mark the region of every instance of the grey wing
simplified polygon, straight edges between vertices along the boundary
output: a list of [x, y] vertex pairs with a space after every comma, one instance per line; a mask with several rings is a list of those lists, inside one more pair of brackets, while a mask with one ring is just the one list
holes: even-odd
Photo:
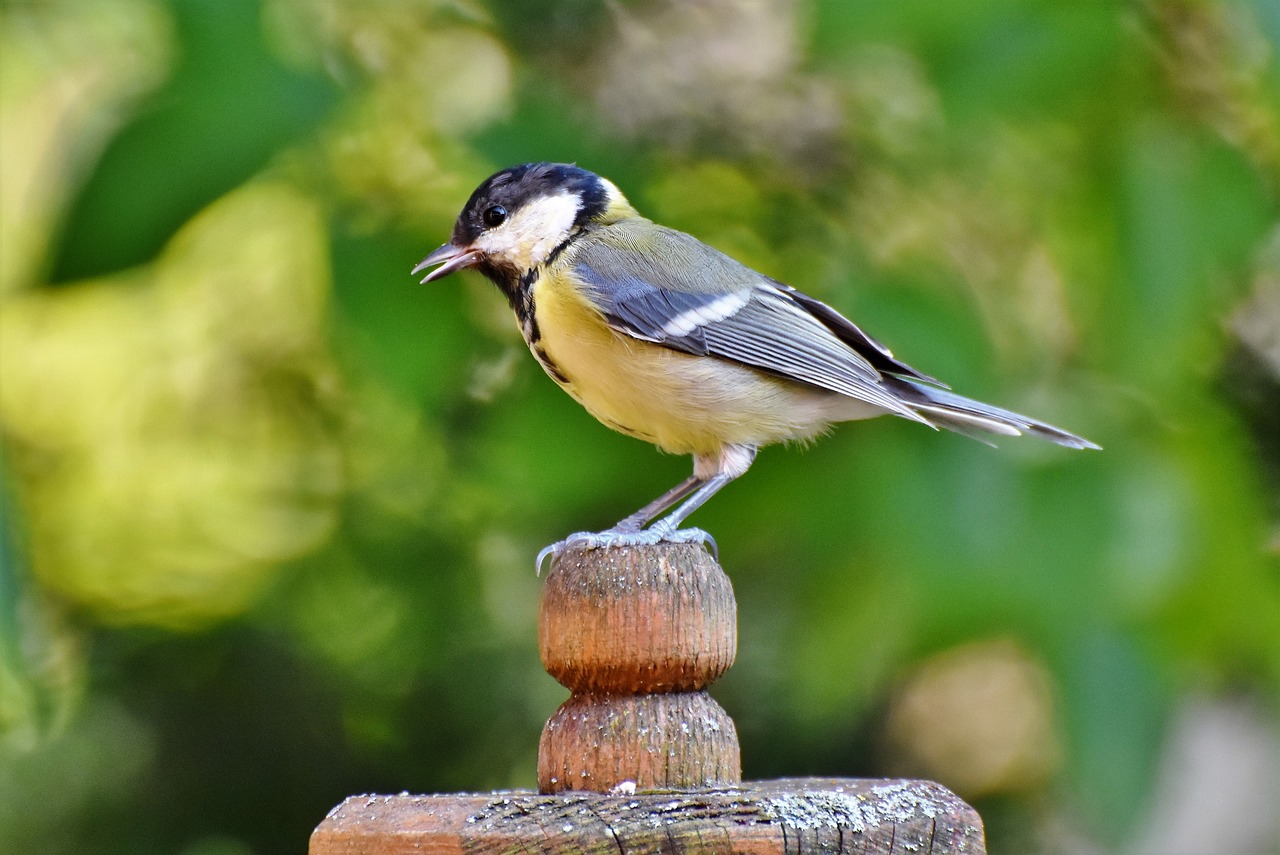
[[865, 357], [880, 372], [919, 381], [946, 389], [950, 388], [947, 384], [921, 372], [909, 365], [895, 358], [889, 348], [867, 334], [833, 308], [793, 288], [775, 280], [769, 280], [771, 284], [789, 296], [799, 305], [819, 320], [840, 339]]
[[929, 379], [889, 357], [888, 352], [824, 304], [805, 297], [848, 325], [875, 347], [870, 358], [850, 344], [794, 295], [800, 293], [769, 279], [681, 233], [651, 226], [643, 249], [625, 242], [588, 242], [573, 256], [573, 274], [586, 286], [609, 324], [622, 333], [688, 353], [731, 360], [777, 376], [847, 395], [917, 421], [929, 423], [883, 384], [884, 378], [874, 362], [879, 361], [895, 373]]

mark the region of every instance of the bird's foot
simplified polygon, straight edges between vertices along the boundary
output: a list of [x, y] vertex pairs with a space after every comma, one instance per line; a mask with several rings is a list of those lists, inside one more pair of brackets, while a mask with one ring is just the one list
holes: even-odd
[[697, 528], [677, 529], [665, 527], [660, 520], [647, 529], [632, 531], [615, 528], [599, 532], [577, 532], [541, 550], [536, 559], [536, 571], [539, 576], [544, 562], [550, 556], [553, 565], [562, 553], [570, 549], [589, 549], [653, 545], [661, 543], [700, 543], [707, 547], [711, 554], [718, 559], [718, 547], [714, 538], [707, 532]]

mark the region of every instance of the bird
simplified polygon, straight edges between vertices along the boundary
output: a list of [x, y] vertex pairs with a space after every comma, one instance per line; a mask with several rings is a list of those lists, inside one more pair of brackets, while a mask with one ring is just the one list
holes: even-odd
[[944, 428], [984, 440], [984, 435], [1031, 435], [1067, 448], [1100, 449], [1094, 442], [1033, 418], [955, 394], [944, 383], [895, 358], [892, 352], [831, 306], [744, 265], [694, 237], [644, 218], [611, 181], [571, 163], [535, 162], [504, 168], [481, 183], [466, 202], [447, 241], [411, 270], [425, 284], [470, 267], [487, 277], [507, 298], [527, 347], [548, 376], [604, 425], [672, 453], [693, 456], [693, 475], [606, 530], [572, 534], [539, 553], [538, 568], [549, 555], [554, 562], [565, 550], [697, 541], [716, 551], [715, 539], [699, 528], [680, 528], [687, 517], [750, 467], [759, 448], [775, 443], [812, 439], [836, 423], [890, 414], [937, 429]]

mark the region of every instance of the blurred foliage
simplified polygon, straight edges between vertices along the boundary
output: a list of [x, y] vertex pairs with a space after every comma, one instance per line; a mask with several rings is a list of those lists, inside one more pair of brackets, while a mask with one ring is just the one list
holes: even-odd
[[[0, 851], [254, 853], [297, 851], [322, 815], [348, 793], [531, 786], [538, 730], [564, 694], [540, 669], [535, 650], [536, 548], [572, 530], [608, 525], [683, 477], [689, 464], [602, 429], [539, 373], [495, 291], [472, 274], [421, 289], [407, 271], [445, 236], [471, 188], [496, 168], [526, 160], [572, 160], [612, 178], [642, 210], [842, 308], [911, 363], [970, 394], [1035, 414], [1101, 442], [1103, 454], [1074, 454], [1028, 441], [986, 447], [888, 420], [843, 427], [804, 454], [774, 448], [695, 520], [716, 534], [740, 598], [741, 655], [716, 694], [740, 725], [747, 776], [926, 774], [978, 802], [995, 852], [1144, 851], [1153, 817], [1178, 815], [1168, 747], [1196, 737], [1186, 702], [1244, 704], [1272, 731], [1280, 712], [1280, 14], [1273, 0], [1132, 0], [1125, 2], [738, 0], [531, 3], [526, 0], [53, 0], [0, 5], [0, 737]], [[1256, 852], [1280, 852], [1280, 829], [1262, 824]]]

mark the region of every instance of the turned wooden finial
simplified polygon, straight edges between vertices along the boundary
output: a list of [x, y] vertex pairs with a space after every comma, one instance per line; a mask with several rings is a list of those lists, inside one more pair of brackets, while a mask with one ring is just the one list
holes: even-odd
[[919, 852], [925, 855], [982, 855], [985, 851], [981, 820], [971, 808], [942, 787], [926, 781], [789, 779], [741, 784], [739, 744], [733, 723], [705, 689], [732, 665], [736, 650], [736, 608], [732, 587], [716, 561], [696, 544], [660, 544], [629, 548], [571, 549], [560, 554], [546, 581], [541, 608], [539, 640], [544, 666], [572, 694], [545, 725], [539, 747], [538, 780], [541, 793], [523, 791], [425, 796], [352, 796], [330, 812], [311, 835], [310, 855], [461, 855], [465, 853], [699, 852], [774, 855], [804, 851], [840, 853]]
[[539, 747], [538, 784], [544, 794], [577, 789], [604, 793], [629, 782], [639, 789], [681, 789], [732, 785], [741, 781], [740, 747], [732, 720], [705, 690], [732, 665], [736, 651], [736, 606], [731, 584], [716, 560], [697, 544], [664, 544], [641, 549], [568, 549], [555, 562], [545, 584], [540, 613], [539, 642], [544, 668], [572, 693], [545, 726]]

